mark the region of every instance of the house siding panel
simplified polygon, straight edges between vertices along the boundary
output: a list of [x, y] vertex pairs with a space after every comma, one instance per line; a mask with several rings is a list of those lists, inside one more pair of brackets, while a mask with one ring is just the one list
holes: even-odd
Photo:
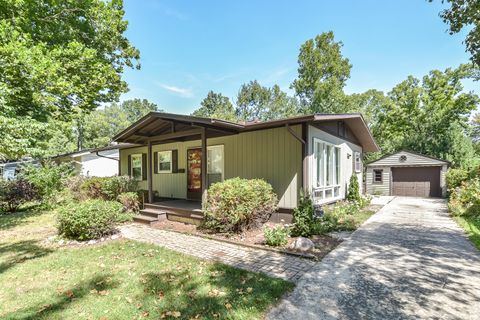
[[[301, 143], [292, 136], [285, 127], [255, 131], [215, 138], [208, 138], [207, 145], [224, 145], [224, 179], [239, 177], [250, 179], [255, 178], [263, 178], [272, 185], [279, 198], [279, 207], [294, 208], [297, 204], [299, 193], [298, 187], [302, 182], [302, 166]], [[161, 173], [153, 175], [153, 189], [158, 191], [158, 196], [180, 198], [186, 198], [187, 173]], [[200, 140], [155, 145], [151, 148], [153, 152], [176, 149], [178, 150], [178, 169], [186, 169], [186, 154], [188, 148], [200, 147]], [[129, 154], [147, 153], [146, 147], [121, 150], [121, 174], [127, 174], [127, 158]], [[291, 127], [297, 135], [301, 137], [301, 125]], [[143, 181], [139, 183], [142, 189], [147, 189], [147, 181]]]
[[[390, 195], [391, 168], [389, 167], [368, 167], [366, 171], [366, 193], [374, 195]], [[378, 169], [383, 170], [382, 183], [373, 183], [373, 169]]]

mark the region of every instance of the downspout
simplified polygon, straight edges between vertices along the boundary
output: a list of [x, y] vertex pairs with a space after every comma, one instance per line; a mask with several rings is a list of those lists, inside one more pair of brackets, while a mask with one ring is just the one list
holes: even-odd
[[308, 141], [307, 134], [307, 124], [303, 122], [302, 127], [302, 137], [298, 136], [296, 132], [288, 125], [290, 124], [285, 124], [285, 126], [290, 134], [302, 144], [302, 187], [304, 194], [308, 193], [308, 150], [307, 139]]

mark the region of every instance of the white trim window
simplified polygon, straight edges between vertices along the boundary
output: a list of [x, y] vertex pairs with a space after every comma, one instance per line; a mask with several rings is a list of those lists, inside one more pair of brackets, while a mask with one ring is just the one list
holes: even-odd
[[207, 175], [218, 175], [222, 182], [224, 178], [224, 145], [216, 145], [214, 146], [207, 146]]
[[360, 152], [354, 152], [354, 169], [356, 173], [360, 173], [362, 170], [362, 165], [361, 156]]
[[170, 150], [168, 151], [159, 151], [157, 157], [157, 169], [158, 173], [172, 173], [172, 151]]
[[131, 176], [136, 180], [142, 180], [143, 178], [143, 173], [142, 154], [132, 154], [131, 157]]
[[312, 192], [315, 203], [323, 203], [335, 200], [341, 198], [341, 148], [332, 144], [323, 141], [315, 138], [313, 143], [314, 151], [313, 157], [314, 161], [313, 166], [313, 188]]

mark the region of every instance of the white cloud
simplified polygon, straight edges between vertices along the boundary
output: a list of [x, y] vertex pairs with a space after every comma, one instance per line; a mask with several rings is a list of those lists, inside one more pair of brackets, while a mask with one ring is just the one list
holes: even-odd
[[159, 83], [157, 82], [156, 84], [163, 89], [164, 89], [172, 93], [182, 97], [188, 98], [193, 96], [193, 93], [191, 89], [189, 88], [183, 88], [171, 85], [168, 85], [163, 83]]

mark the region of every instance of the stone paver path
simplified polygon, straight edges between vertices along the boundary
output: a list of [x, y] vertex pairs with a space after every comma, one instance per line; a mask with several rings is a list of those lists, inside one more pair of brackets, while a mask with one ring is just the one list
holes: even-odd
[[203, 259], [217, 261], [232, 266], [251, 271], [264, 273], [271, 276], [276, 277], [295, 282], [307, 271], [312, 268], [315, 263], [314, 261], [294, 256], [277, 253], [259, 249], [255, 249], [218, 241], [162, 230], [151, 228], [147, 226], [135, 224], [121, 226], [121, 233], [126, 238], [134, 240], [156, 244], [163, 247]]
[[293, 292], [268, 314], [268, 318], [278, 320], [289, 319], [480, 319], [480, 253], [468, 240], [463, 232], [448, 215], [445, 200], [439, 199], [405, 198], [395, 198], [372, 217], [349, 238], [328, 255], [301, 278]]

